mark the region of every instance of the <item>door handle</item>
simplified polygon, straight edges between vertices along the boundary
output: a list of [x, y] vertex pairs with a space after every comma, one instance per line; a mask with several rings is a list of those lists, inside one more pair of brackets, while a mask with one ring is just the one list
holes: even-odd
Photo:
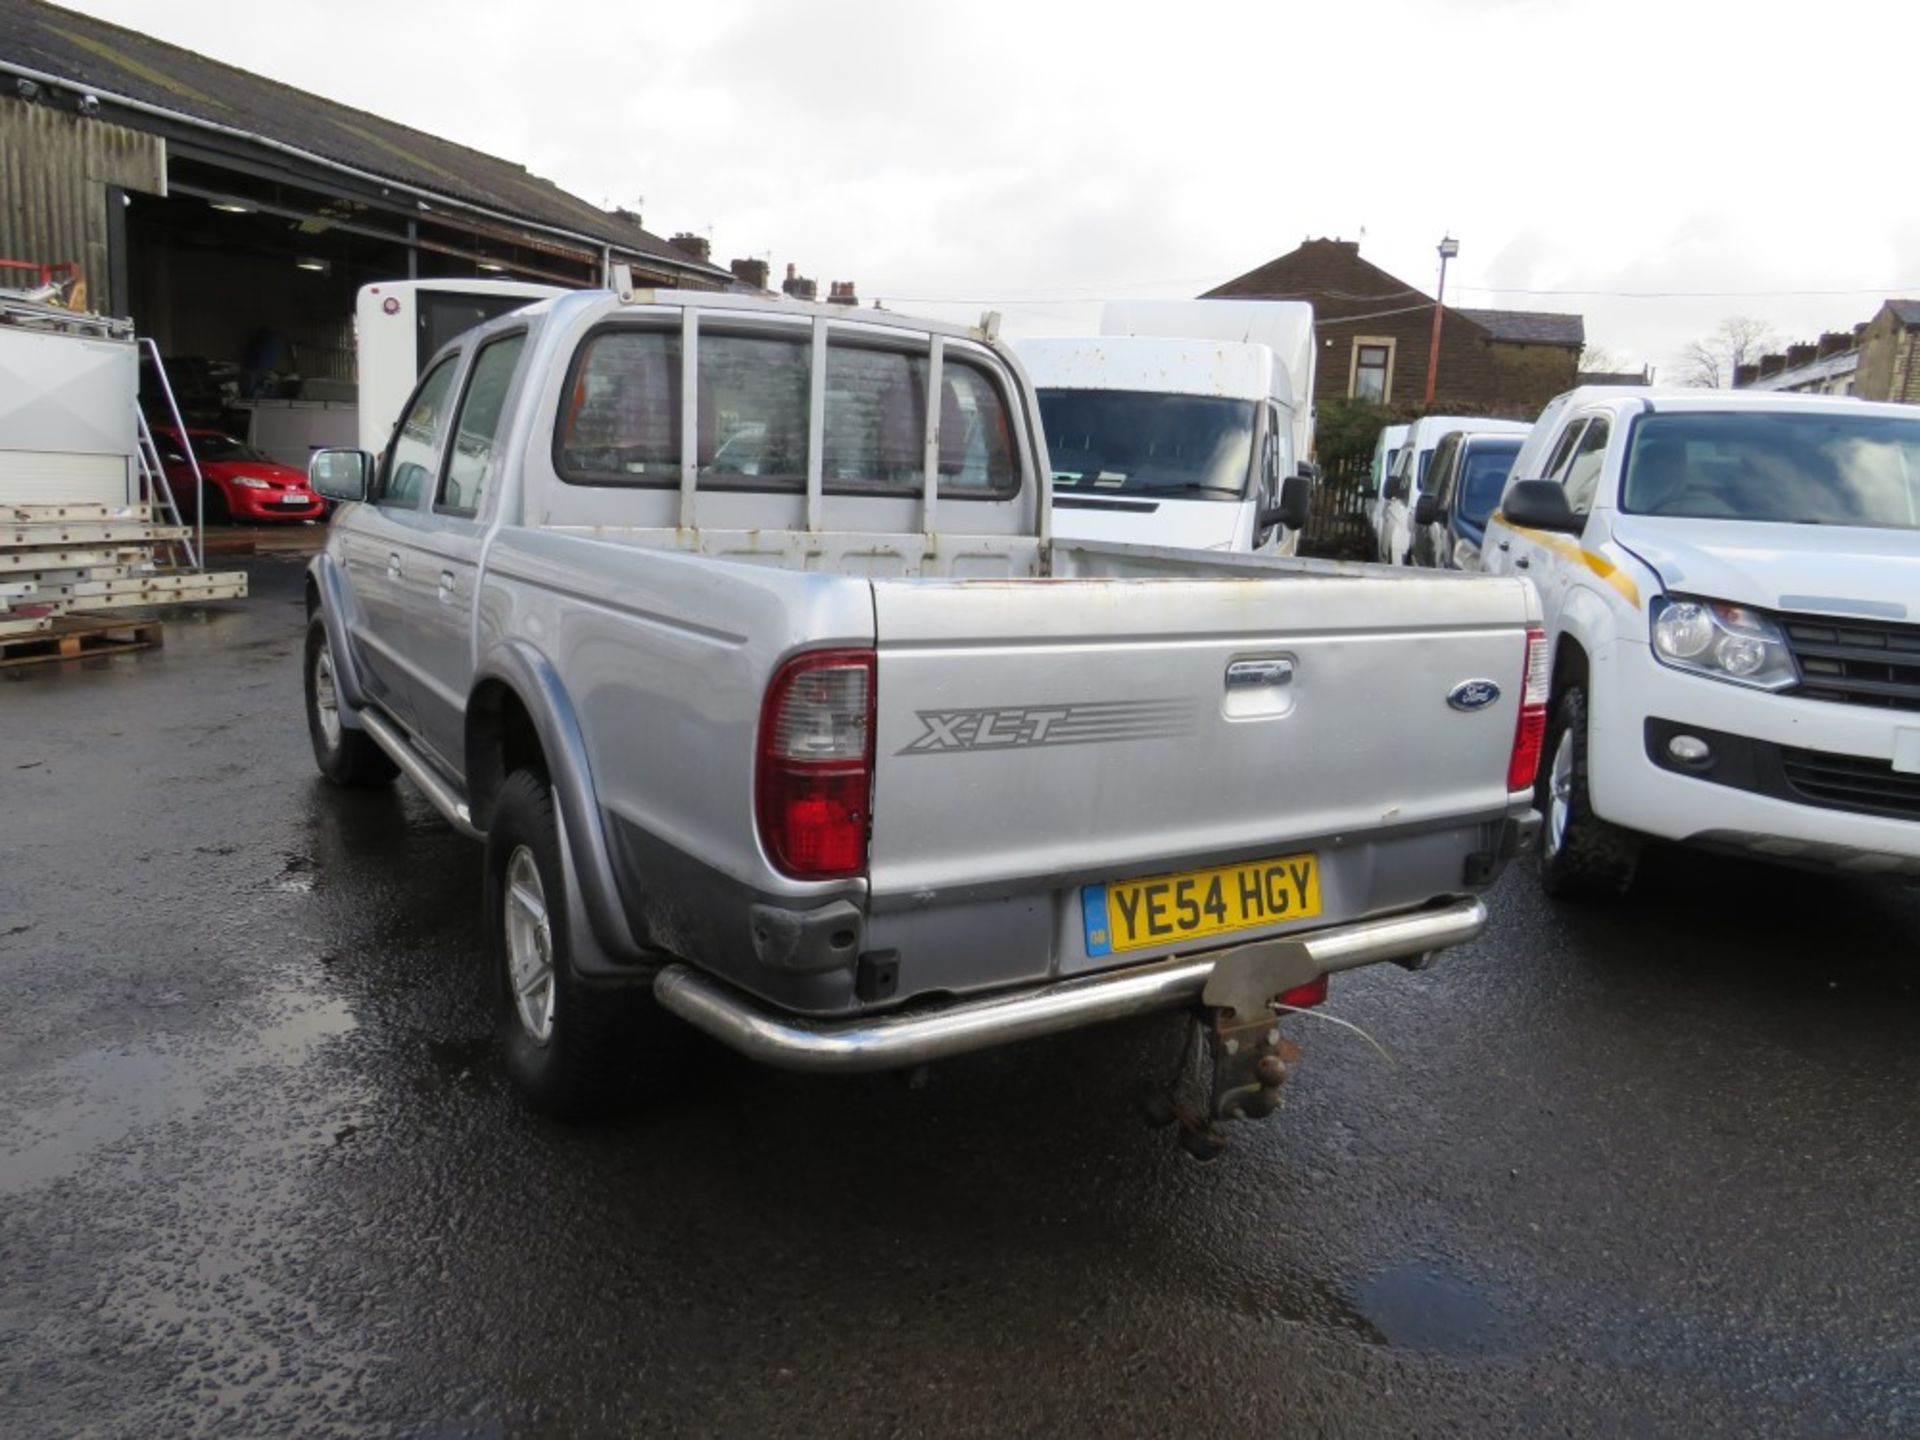
[[450, 602], [454, 597], [455, 576], [451, 570], [442, 570], [439, 575], [438, 592], [440, 600]]
[[1511, 548], [1510, 542], [1506, 540], [1501, 540], [1498, 545], [1498, 549], [1502, 552], [1508, 552]]
[[1530, 569], [1530, 557], [1522, 556], [1514, 562], [1515, 569]]
[[387, 574], [390, 579], [399, 580], [403, 574], [399, 555], [395, 553], [390, 553], [387, 559]]
[[1294, 662], [1284, 657], [1234, 662], [1227, 667], [1225, 681], [1227, 688], [1232, 689], [1284, 685], [1290, 683], [1294, 674]]

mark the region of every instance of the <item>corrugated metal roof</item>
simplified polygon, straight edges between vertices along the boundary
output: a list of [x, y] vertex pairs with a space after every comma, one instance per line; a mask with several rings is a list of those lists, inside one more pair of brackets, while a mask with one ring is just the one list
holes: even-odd
[[1509, 343], [1526, 343], [1579, 347], [1584, 345], [1584, 319], [1577, 314], [1449, 307], [1487, 331], [1493, 340]]
[[696, 261], [639, 226], [574, 195], [510, 162], [219, 62], [143, 34], [35, 0], [0, 0], [0, 67], [9, 62], [188, 117], [242, 130], [360, 170], [536, 223], [561, 228], [634, 253], [670, 261], [678, 268], [725, 277], [726, 271]]

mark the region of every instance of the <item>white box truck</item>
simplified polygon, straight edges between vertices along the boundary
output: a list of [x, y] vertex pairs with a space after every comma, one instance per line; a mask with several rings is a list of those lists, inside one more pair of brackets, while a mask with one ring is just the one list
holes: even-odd
[[1242, 553], [1293, 554], [1311, 507], [1311, 470], [1303, 465], [1312, 441], [1312, 309], [1293, 302], [1131, 301], [1105, 306], [1101, 336], [1020, 341], [1015, 348], [1037, 391], [1054, 480], [1054, 533], [1070, 538]]

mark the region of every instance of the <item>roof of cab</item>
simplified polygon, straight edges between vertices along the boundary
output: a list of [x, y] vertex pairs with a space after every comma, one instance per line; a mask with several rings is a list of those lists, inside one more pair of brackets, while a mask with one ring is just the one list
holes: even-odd
[[604, 290], [575, 292], [551, 302], [559, 309], [596, 308], [612, 313], [644, 309], [692, 309], [715, 314], [730, 312], [794, 318], [821, 318], [841, 328], [869, 327], [961, 339], [1005, 349], [997, 333], [997, 316], [983, 317], [982, 325], [968, 326], [900, 312], [822, 302], [803, 302], [782, 295], [642, 288], [619, 294]]
[[1732, 390], [1670, 386], [1584, 386], [1564, 393], [1553, 402], [1557, 408], [1605, 407], [1615, 411], [1799, 411], [1815, 413], [1855, 414], [1866, 413], [1920, 420], [1920, 412], [1910, 405], [1868, 401], [1849, 396], [1803, 394], [1745, 389]]
[[1288, 375], [1265, 344], [1213, 340], [1104, 335], [1015, 341], [1015, 351], [1036, 388], [1106, 390], [1256, 400], [1272, 398], [1291, 408], [1293, 401]]

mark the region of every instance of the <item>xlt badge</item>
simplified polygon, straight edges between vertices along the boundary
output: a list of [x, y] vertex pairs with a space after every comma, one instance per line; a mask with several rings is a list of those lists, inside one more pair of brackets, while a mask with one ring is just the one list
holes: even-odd
[[917, 711], [924, 732], [895, 754], [901, 755], [1173, 738], [1192, 734], [1195, 728], [1195, 705], [1186, 699], [1097, 702], [1047, 706], [990, 707]]

